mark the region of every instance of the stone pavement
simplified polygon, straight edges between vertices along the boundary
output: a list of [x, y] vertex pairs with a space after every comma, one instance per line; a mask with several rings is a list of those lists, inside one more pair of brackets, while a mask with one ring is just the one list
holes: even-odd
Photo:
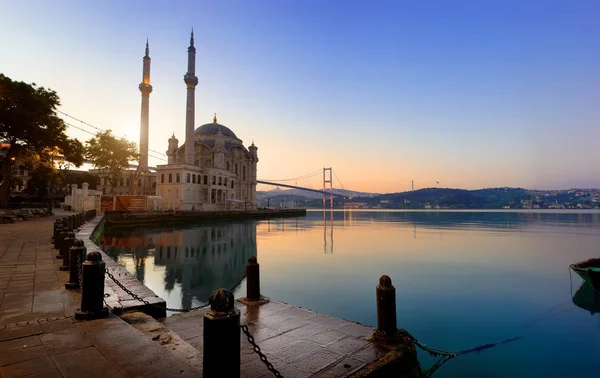
[[154, 342], [116, 316], [111, 315], [106, 319], [83, 322], [77, 321], [72, 317], [80, 302], [79, 290], [69, 291], [63, 287], [69, 273], [57, 270], [62, 262], [55, 259], [56, 251], [51, 248], [50, 240], [54, 219], [66, 214], [60, 214], [50, 217], [18, 221], [13, 224], [0, 224], [0, 377], [69, 377], [178, 376], [201, 376], [201, 370], [191, 365], [185, 358]]
[[[276, 301], [272, 301], [261, 306], [236, 303], [241, 315], [241, 323], [247, 325], [256, 342], [272, 364], [284, 377], [305, 378], [345, 377], [353, 374], [382, 358], [391, 351], [386, 348], [374, 344], [371, 339], [373, 328], [345, 320], [331, 317]], [[161, 323], [199, 351], [203, 351], [203, 317], [205, 310], [181, 314], [162, 319]], [[242, 332], [241, 339], [241, 377], [259, 377], [272, 376], [248, 342], [246, 337]]]

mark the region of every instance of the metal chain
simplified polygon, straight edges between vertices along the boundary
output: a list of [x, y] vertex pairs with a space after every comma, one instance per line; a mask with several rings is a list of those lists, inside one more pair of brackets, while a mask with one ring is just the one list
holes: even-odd
[[45, 318], [38, 319], [34, 320], [26, 321], [15, 323], [7, 324], [0, 327], [0, 330], [3, 330], [7, 328], [10, 328], [23, 326], [31, 324], [51, 322], [61, 320], [68, 319], [74, 317], [71, 315], [67, 316], [60, 316]]
[[261, 361], [266, 365], [267, 369], [273, 373], [277, 377], [283, 377], [283, 375], [276, 370], [273, 366], [268, 360], [266, 356], [262, 353], [260, 347], [255, 343], [254, 338], [250, 333], [247, 325], [239, 325], [245, 335], [246, 335], [249, 343], [253, 346], [253, 350], [259, 355]]
[[144, 303], [146, 305], [150, 305], [173, 312], [188, 312], [197, 310], [205, 308], [209, 306], [209, 303], [205, 303], [201, 305], [187, 309], [181, 309], [169, 308], [167, 307], [165, 308], [156, 304], [153, 304], [146, 300], [140, 297], [127, 288], [120, 282], [110, 273], [108, 269], [106, 269], [105, 272], [108, 277], [124, 291], [133, 298], [139, 301]]

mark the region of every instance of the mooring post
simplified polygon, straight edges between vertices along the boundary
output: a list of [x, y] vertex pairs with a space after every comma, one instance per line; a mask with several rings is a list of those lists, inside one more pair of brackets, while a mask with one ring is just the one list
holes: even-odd
[[69, 232], [66, 228], [63, 227], [63, 228], [60, 232], [58, 240], [58, 252], [56, 256], [56, 259], [63, 259], [63, 248], [64, 240], [67, 236]]
[[73, 220], [72, 216], [67, 216], [67, 227], [69, 231], [73, 230], [74, 226], [73, 228]]
[[[53, 231], [52, 240], [55, 241], [56, 241], [57, 237], [57, 231], [61, 223], [59, 219], [55, 219], [53, 226]], [[55, 247], [56, 249], [56, 246]]]
[[379, 284], [376, 288], [377, 320], [377, 329], [373, 336], [375, 341], [385, 344], [393, 344], [398, 343], [400, 339], [397, 328], [396, 303], [396, 297], [395, 288], [392, 284], [391, 278], [386, 275], [382, 275], [379, 280]]
[[105, 264], [99, 251], [93, 251], [87, 254], [86, 260], [83, 264], [82, 268], [81, 297], [81, 308], [75, 312], [75, 319], [85, 320], [96, 319], [108, 316], [108, 311], [104, 304], [104, 290]]
[[64, 229], [62, 223], [62, 221], [59, 221], [54, 233], [54, 239], [53, 241], [54, 245], [54, 249], [59, 250], [60, 248], [60, 235], [61, 233]]
[[250, 256], [247, 263], [246, 268], [247, 290], [246, 300], [251, 301], [257, 301], [261, 299], [260, 288], [260, 278], [259, 265], [255, 256]]
[[72, 246], [69, 250], [69, 281], [65, 283], [65, 288], [70, 289], [76, 289], [80, 288], [79, 275], [80, 267], [82, 264], [86, 254], [86, 248], [82, 239], [75, 239]]
[[60, 252], [63, 257], [63, 265], [59, 267], [59, 270], [64, 271], [68, 271], [69, 269], [69, 251], [71, 247], [72, 247], [75, 240], [75, 236], [73, 232], [69, 231], [67, 235], [64, 239], [63, 244], [61, 248], [61, 252]]
[[211, 308], [204, 316], [203, 345], [203, 377], [240, 377], [240, 311], [234, 307], [234, 297], [232, 293], [225, 289], [219, 289], [214, 291], [209, 300]]

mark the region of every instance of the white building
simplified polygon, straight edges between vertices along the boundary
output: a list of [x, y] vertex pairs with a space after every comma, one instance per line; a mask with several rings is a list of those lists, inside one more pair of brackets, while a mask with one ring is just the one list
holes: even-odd
[[181, 147], [174, 134], [169, 140], [167, 153], [168, 164], [157, 166], [156, 181], [156, 195], [162, 197], [160, 209], [197, 210], [251, 210], [257, 207], [256, 197], [257, 147], [253, 144], [247, 148], [231, 129], [218, 123], [215, 115], [213, 122], [195, 128], [195, 88], [199, 80], [195, 75], [195, 50], [192, 30], [188, 52], [188, 72], [183, 76], [187, 87], [186, 132], [185, 142]]

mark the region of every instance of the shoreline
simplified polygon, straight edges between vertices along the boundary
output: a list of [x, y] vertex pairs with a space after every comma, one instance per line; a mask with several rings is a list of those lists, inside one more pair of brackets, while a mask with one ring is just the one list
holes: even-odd
[[150, 225], [158, 223], [163, 224], [170, 224], [193, 221], [241, 220], [252, 219], [260, 219], [290, 217], [306, 216], [307, 209], [269, 209], [267, 210], [231, 211], [210, 211], [206, 212], [194, 211], [143, 212], [110, 211], [104, 212], [104, 217], [106, 225], [124, 227], [146, 225]]

